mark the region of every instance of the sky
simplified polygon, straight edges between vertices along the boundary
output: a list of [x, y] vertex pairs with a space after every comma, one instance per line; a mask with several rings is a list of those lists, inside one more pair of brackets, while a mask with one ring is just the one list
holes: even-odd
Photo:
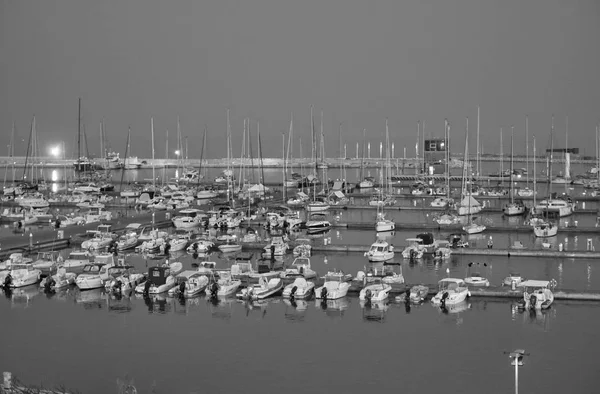
[[208, 135], [204, 158], [226, 157], [227, 108], [230, 112], [234, 156], [240, 156], [244, 118], [250, 118], [253, 155], [257, 155], [256, 130], [259, 123], [263, 157], [282, 157], [282, 135], [288, 133], [293, 113], [293, 157], [310, 154], [310, 106], [314, 106], [317, 132], [322, 111], [327, 157], [340, 157], [340, 131], [349, 156], [355, 156], [365, 128], [373, 157], [378, 155], [380, 141], [385, 141], [386, 118], [396, 157], [414, 157], [418, 122], [424, 122], [425, 137], [443, 137], [445, 117], [451, 124], [451, 151], [463, 152], [467, 117], [471, 153], [476, 150], [477, 110], [480, 106], [480, 139], [483, 153], [500, 152], [500, 128], [504, 152], [510, 152], [510, 130], [513, 125], [515, 154], [526, 152], [525, 117], [529, 118], [529, 150], [535, 134], [538, 153], [549, 146], [552, 114], [555, 118], [554, 147], [579, 147], [586, 155], [595, 155], [595, 128], [600, 120], [600, 1], [502, 0], [367, 0], [169, 0], [62, 0], [56, 1], [0, 0], [0, 155], [7, 155], [13, 121], [16, 129], [15, 155], [24, 155], [34, 114], [41, 156], [48, 153], [49, 147], [64, 143], [67, 158], [77, 156], [78, 97], [82, 99], [82, 122], [91, 155], [100, 155], [100, 121], [104, 120], [106, 138], [112, 149], [125, 154], [127, 131], [131, 127], [130, 155], [152, 157], [150, 119], [154, 118], [155, 158], [166, 157], [166, 130], [169, 130], [169, 156], [173, 157], [177, 142], [177, 118], [191, 158], [200, 158], [205, 127]]

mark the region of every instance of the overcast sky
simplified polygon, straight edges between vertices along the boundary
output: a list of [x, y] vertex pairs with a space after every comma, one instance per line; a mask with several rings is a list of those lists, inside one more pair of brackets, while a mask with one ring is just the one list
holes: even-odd
[[466, 116], [470, 117], [471, 148], [475, 150], [477, 106], [481, 107], [481, 136], [484, 152], [500, 150], [500, 127], [504, 127], [504, 151], [510, 151], [509, 128], [514, 124], [516, 152], [525, 152], [525, 115], [529, 115], [530, 134], [536, 134], [538, 151], [549, 146], [551, 114], [556, 114], [555, 147], [565, 147], [565, 117], [569, 117], [569, 145], [580, 147], [589, 155], [595, 154], [594, 131], [600, 117], [600, 1], [547, 0], [451, 1], [405, 0], [201, 0], [131, 0], [127, 1], [61, 0], [54, 1], [0, 0], [0, 155], [6, 155], [14, 120], [17, 130], [16, 155], [24, 154], [32, 116], [36, 115], [38, 138], [42, 147], [65, 141], [70, 158], [77, 136], [77, 99], [83, 98], [83, 119], [91, 153], [99, 155], [99, 121], [105, 119], [107, 139], [115, 150], [125, 153], [127, 128], [132, 127], [132, 155], [151, 157], [150, 118], [155, 120], [156, 157], [165, 156], [165, 130], [169, 129], [171, 153], [176, 147], [176, 118], [180, 116], [182, 135], [188, 136], [189, 157], [199, 157], [204, 125], [208, 130], [208, 158], [225, 156], [226, 109], [230, 107], [235, 155], [239, 155], [244, 117], [250, 117], [253, 137], [259, 121], [265, 157], [281, 156], [281, 133], [288, 131], [290, 114], [294, 113], [295, 157], [302, 137], [304, 154], [310, 149], [310, 106], [314, 104], [317, 129], [323, 109], [327, 156], [336, 157], [339, 153], [338, 126], [342, 122], [342, 136], [352, 157], [366, 127], [374, 156], [385, 133], [385, 119], [389, 117], [390, 133], [398, 157], [406, 145], [409, 156], [414, 156], [418, 120], [425, 121], [425, 135], [442, 136], [446, 116], [452, 124], [452, 150], [463, 151]]

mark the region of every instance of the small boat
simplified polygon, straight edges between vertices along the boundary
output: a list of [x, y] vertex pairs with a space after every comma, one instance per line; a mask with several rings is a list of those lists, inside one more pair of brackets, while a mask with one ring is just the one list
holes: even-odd
[[391, 231], [395, 230], [395, 222], [389, 219], [385, 219], [385, 214], [382, 212], [377, 215], [377, 216], [375, 228], [376, 232], [384, 232]]
[[333, 273], [337, 275], [332, 275], [332, 273], [328, 273], [325, 277], [325, 281], [323, 285], [315, 290], [315, 295], [317, 299], [328, 300], [334, 300], [342, 298], [346, 296], [349, 289], [351, 285], [344, 276], [342, 272], [337, 273]]
[[391, 286], [385, 283], [380, 279], [378, 278], [371, 283], [367, 285], [360, 291], [359, 295], [359, 299], [363, 301], [370, 301], [375, 302], [382, 301], [387, 299], [391, 290]]
[[59, 267], [56, 274], [45, 278], [40, 282], [40, 288], [44, 289], [47, 292], [52, 292], [60, 290], [70, 286], [75, 283], [77, 275], [71, 272], [67, 272], [64, 267]]
[[134, 248], [137, 246], [138, 242], [138, 236], [136, 232], [134, 231], [129, 231], [119, 237], [116, 244], [117, 246], [117, 250], [122, 251]]
[[450, 242], [446, 240], [436, 240], [436, 245], [433, 252], [434, 259], [446, 259], [450, 257], [452, 253], [452, 250], [450, 246]]
[[331, 224], [329, 221], [325, 220], [326, 216], [323, 212], [317, 212], [311, 214], [308, 221], [305, 224], [306, 229], [308, 234], [314, 234], [327, 231], [331, 228]]
[[175, 276], [182, 271], [182, 265], [180, 262], [176, 262], [169, 264], [168, 261], [164, 264], [159, 266], [150, 267], [148, 271], [147, 280], [135, 287], [135, 292], [139, 294], [149, 295], [152, 294], [158, 294], [166, 292], [178, 284]]
[[383, 262], [392, 259], [394, 256], [394, 247], [385, 240], [380, 238], [375, 241], [371, 246], [368, 252], [364, 254], [370, 262]]
[[551, 222], [547, 221], [542, 221], [535, 224], [533, 228], [535, 237], [552, 237], [557, 235], [558, 230], [558, 226]]
[[408, 242], [408, 246], [402, 251], [402, 257], [411, 259], [418, 259], [422, 258], [425, 251], [425, 249], [422, 244], [422, 238], [409, 238], [405, 240]]
[[510, 272], [508, 276], [504, 278], [504, 279], [501, 285], [512, 286], [514, 281], [515, 288], [516, 287], [518, 287], [524, 280], [525, 282], [525, 278], [522, 277], [520, 273], [516, 272]]
[[136, 272], [134, 266], [123, 265], [118, 266], [109, 267], [107, 272], [109, 277], [105, 284], [105, 289], [108, 291], [112, 291], [120, 293], [132, 290], [138, 285], [146, 280], [145, 275], [141, 273]]
[[8, 269], [4, 271], [0, 271], [0, 286], [5, 289], [12, 288], [16, 288], [28, 286], [37, 283], [41, 280], [41, 270], [35, 269], [31, 263], [12, 263]]
[[284, 298], [299, 299], [305, 299], [310, 297], [313, 293], [315, 288], [315, 284], [306, 280], [305, 278], [300, 277], [295, 279], [293, 283], [287, 285], [284, 289], [282, 294]]
[[486, 226], [484, 225], [471, 222], [472, 223], [466, 224], [468, 225], [463, 226], [463, 230], [469, 235], [482, 233], [482, 232], [486, 230]]
[[103, 263], [91, 263], [85, 265], [83, 269], [83, 273], [77, 276], [76, 281], [77, 287], [81, 290], [87, 290], [100, 288], [104, 287], [105, 281], [109, 280], [108, 272], [108, 268], [115, 265], [113, 264], [108, 265]]
[[173, 252], [180, 251], [186, 249], [186, 248], [190, 241], [190, 236], [188, 235], [178, 234], [180, 235], [175, 235], [175, 236], [168, 240], [167, 244], [169, 248], [169, 252]]
[[47, 273], [59, 262], [63, 260], [58, 251], [45, 251], [43, 252], [38, 252], [37, 259], [32, 263], [33, 267]]
[[306, 279], [310, 279], [315, 278], [317, 274], [311, 267], [311, 263], [309, 258], [304, 256], [295, 258], [290, 268], [285, 269], [285, 271], [281, 272], [281, 278], [302, 277]]
[[470, 286], [487, 287], [490, 285], [489, 280], [484, 277], [482, 277], [480, 273], [475, 272], [470, 276], [465, 278], [464, 280], [466, 284]]
[[272, 278], [268, 280], [264, 277], [260, 277], [258, 284], [251, 285], [246, 288], [242, 289], [240, 293], [236, 294], [238, 298], [247, 300], [262, 299], [269, 297], [282, 290], [283, 286], [283, 281], [279, 278]]
[[231, 295], [236, 293], [238, 289], [241, 285], [241, 281], [238, 279], [233, 279], [233, 278], [230, 272], [220, 272], [218, 281], [215, 281], [205, 289], [206, 294], [210, 297], [211, 296], [219, 296], [223, 297]]
[[225, 253], [238, 252], [242, 250], [242, 245], [237, 243], [234, 243], [230, 240], [228, 240], [227, 243], [219, 245], [218, 248], [221, 252]]
[[466, 300], [467, 297], [470, 296], [470, 292], [464, 280], [455, 278], [444, 278], [438, 282], [439, 287], [439, 291], [431, 300], [434, 305], [439, 305], [443, 306], [457, 304]]
[[159, 237], [155, 238], [145, 241], [140, 245], [135, 248], [136, 252], [141, 253], [154, 253], [159, 251], [167, 245], [166, 235], [165, 237]]
[[538, 280], [527, 280], [520, 283], [520, 287], [524, 287], [524, 294], [523, 299], [519, 303], [519, 307], [526, 310], [533, 309], [539, 310], [542, 309], [548, 309], [553, 302], [554, 296], [551, 289], [557, 285], [555, 280], [550, 281]]
[[92, 261], [92, 254], [87, 250], [82, 250], [78, 251], [71, 251], [69, 255], [65, 261], [61, 265], [70, 272], [77, 271], [81, 270], [83, 267]]
[[431, 207], [440, 208], [445, 208], [453, 204], [454, 200], [446, 197], [437, 197], [433, 199], [433, 200], [430, 204]]
[[172, 218], [173, 225], [177, 228], [182, 228], [186, 229], [198, 227], [203, 223], [202, 211], [198, 209], [191, 208], [181, 210], [178, 215]]
[[503, 214], [507, 216], [516, 216], [524, 214], [526, 212], [526, 208], [523, 202], [517, 201], [519, 202], [513, 202], [506, 204], [503, 208]]
[[424, 285], [416, 285], [411, 287], [410, 292], [409, 298], [411, 302], [416, 303], [420, 303], [424, 301], [428, 296], [429, 292], [429, 287], [428, 287]]
[[311, 255], [312, 247], [310, 244], [310, 239], [304, 238], [300, 238], [296, 239], [296, 241], [297, 245], [293, 248], [293, 254], [295, 257], [300, 256], [309, 256]]
[[198, 295], [206, 289], [209, 284], [209, 280], [207, 276], [197, 271], [186, 270], [180, 273], [176, 276], [177, 284], [172, 288], [168, 290], [168, 295], [171, 296], [193, 297]]
[[268, 258], [275, 256], [284, 256], [289, 248], [288, 243], [284, 241], [283, 237], [279, 236], [273, 236], [270, 243], [262, 249], [264, 250], [263, 257]]
[[449, 225], [459, 223], [460, 219], [457, 215], [451, 214], [447, 213], [449, 214], [443, 214], [434, 219], [438, 224], [443, 225]]
[[207, 253], [213, 246], [214, 248], [214, 243], [211, 241], [204, 239], [199, 239], [192, 241], [192, 243], [187, 247], [186, 251], [189, 253]]
[[306, 204], [305, 208], [307, 212], [315, 213], [316, 212], [322, 212], [326, 211], [330, 208], [330, 204], [324, 201], [311, 201]]
[[94, 238], [85, 241], [81, 244], [82, 249], [92, 250], [96, 250], [101, 249], [107, 247], [112, 244], [115, 238], [116, 238], [116, 234], [112, 233], [110, 225], [99, 225], [97, 230], [87, 230], [87, 234], [94, 234]]

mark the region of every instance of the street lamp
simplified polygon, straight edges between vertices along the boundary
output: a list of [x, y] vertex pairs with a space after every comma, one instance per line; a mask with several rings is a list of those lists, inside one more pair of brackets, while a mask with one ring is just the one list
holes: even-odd
[[50, 154], [54, 157], [57, 158], [60, 156], [61, 152], [61, 150], [59, 146], [53, 146], [49, 148], [49, 150]]
[[523, 361], [524, 357], [529, 355], [529, 353], [525, 353], [525, 350], [521, 349], [517, 349], [512, 352], [508, 353], [509, 352], [504, 352], [504, 354], [508, 354], [510, 359], [512, 360], [510, 364], [515, 366], [515, 394], [518, 394], [518, 369], [519, 367], [524, 365]]
[[174, 152], [177, 157], [179, 157], [180, 153], [181, 153], [180, 150], [177, 150]]

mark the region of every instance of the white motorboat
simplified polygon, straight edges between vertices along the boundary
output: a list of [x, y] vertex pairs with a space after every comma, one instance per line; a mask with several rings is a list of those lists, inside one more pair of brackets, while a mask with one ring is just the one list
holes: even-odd
[[534, 225], [533, 229], [535, 237], [552, 237], [557, 235], [558, 230], [558, 226], [553, 223], [549, 221], [541, 221]]
[[112, 212], [105, 210], [103, 206], [94, 206], [90, 207], [89, 211], [84, 214], [84, 217], [87, 223], [91, 223], [103, 221], [108, 221], [112, 220]]
[[254, 284], [250, 285], [246, 288], [242, 289], [240, 293], [236, 294], [238, 298], [248, 300], [260, 299], [264, 299], [273, 295], [282, 290], [283, 286], [283, 281], [279, 278], [272, 278], [268, 280], [266, 277], [260, 277], [258, 284]]
[[213, 246], [214, 248], [214, 243], [211, 241], [204, 239], [199, 239], [192, 241], [192, 243], [186, 249], [188, 253], [205, 253], [209, 251]]
[[429, 291], [429, 287], [428, 287], [424, 285], [416, 285], [411, 287], [410, 291], [409, 300], [414, 303], [420, 303], [424, 301], [428, 297]]
[[172, 218], [173, 225], [177, 228], [181, 228], [186, 229], [198, 227], [203, 223], [202, 210], [190, 208], [181, 210], [178, 215]]
[[41, 193], [36, 193], [32, 195], [23, 195], [15, 198], [15, 201], [19, 206], [29, 208], [45, 208], [49, 207], [49, 203]]
[[379, 238], [372, 244], [369, 250], [364, 254], [370, 262], [383, 262], [392, 259], [394, 256], [394, 249], [393, 245], [389, 244], [386, 240]]
[[327, 220], [325, 214], [316, 212], [310, 215], [309, 220], [305, 224], [306, 230], [307, 228], [307, 233], [312, 234], [328, 231], [331, 227], [331, 223]]
[[122, 251], [134, 248], [136, 247], [139, 241], [138, 240], [138, 234], [134, 231], [129, 231], [119, 237], [116, 244], [117, 246], [117, 250]]
[[435, 259], [446, 259], [450, 257], [452, 253], [452, 248], [451, 250], [450, 242], [446, 240], [437, 240], [436, 245], [433, 251], [434, 260]]
[[115, 241], [116, 235], [111, 230], [111, 226], [107, 224], [97, 226], [97, 230], [87, 230], [86, 233], [90, 234], [94, 234], [94, 238], [84, 241], [81, 246], [83, 250], [96, 250], [101, 249], [107, 247]]
[[218, 248], [221, 252], [226, 253], [238, 252], [242, 250], [242, 245], [237, 243], [234, 243], [230, 241], [229, 240], [226, 244], [222, 244], [218, 246]]
[[408, 259], [418, 259], [422, 258], [425, 251], [425, 249], [422, 244], [422, 238], [409, 238], [405, 240], [409, 243], [402, 252], [402, 257]]
[[517, 191], [518, 196], [523, 197], [531, 197], [534, 195], [534, 191], [531, 189], [527, 187], [526, 187], [518, 190]]
[[167, 243], [166, 235], [165, 237], [159, 237], [148, 240], [143, 242], [135, 248], [136, 252], [141, 253], [154, 253], [159, 252], [162, 247], [163, 251]]
[[236, 293], [238, 289], [241, 285], [241, 280], [233, 278], [230, 272], [220, 272], [218, 281], [214, 282], [205, 289], [206, 294], [210, 297], [213, 296], [225, 297]]
[[9, 288], [17, 288], [31, 285], [37, 283], [41, 280], [41, 270], [35, 269], [31, 263], [12, 263], [8, 269], [4, 271], [0, 271], [0, 285], [6, 289]]
[[182, 271], [182, 264], [179, 262], [175, 262], [170, 264], [166, 263], [159, 266], [150, 267], [148, 271], [147, 280], [135, 287], [135, 292], [139, 294], [149, 295], [152, 294], [158, 294], [166, 292], [177, 285], [177, 280], [175, 276]]
[[309, 257], [302, 256], [294, 259], [292, 266], [288, 268], [281, 272], [281, 278], [302, 277], [306, 279], [310, 279], [315, 278], [317, 274], [311, 267], [311, 263]]
[[346, 296], [349, 289], [351, 285], [348, 281], [343, 280], [344, 276], [342, 275], [338, 277], [332, 276], [326, 276], [326, 280], [323, 285], [315, 290], [315, 295], [317, 299], [330, 300], [334, 300], [342, 298]]
[[32, 264], [34, 269], [38, 269], [44, 272], [48, 272], [59, 262], [63, 260], [58, 251], [45, 251], [43, 252], [38, 252], [37, 258]]
[[548, 309], [553, 302], [554, 296], [551, 289], [557, 285], [555, 280], [550, 281], [538, 280], [528, 280], [521, 282], [520, 287], [524, 287], [524, 294], [523, 299], [519, 303], [519, 307], [526, 310], [530, 309], [534, 309], [538, 310], [543, 309]]
[[516, 272], [510, 272], [508, 276], [503, 280], [502, 285], [511, 286], [513, 286], [513, 282], [515, 287], [520, 286], [520, 285], [524, 280], [525, 282], [525, 278], [522, 277], [520, 273]]
[[69, 255], [66, 260], [60, 264], [69, 272], [80, 271], [85, 265], [90, 263], [93, 259], [92, 258], [92, 254], [87, 250], [82, 250], [78, 251], [71, 251]]
[[484, 277], [479, 273], [478, 272], [474, 272], [471, 276], [465, 278], [464, 281], [468, 286], [484, 287], [488, 287], [490, 284], [488, 279]]
[[372, 177], [365, 177], [363, 180], [358, 183], [357, 187], [362, 189], [363, 188], [373, 188], [374, 186], [374, 178]]
[[169, 250], [172, 253], [178, 251], [185, 250], [188, 245], [190, 241], [190, 236], [186, 234], [180, 234], [168, 240]]
[[85, 224], [85, 218], [82, 216], [77, 216], [73, 213], [72, 212], [71, 216], [63, 215], [58, 215], [56, 220], [55, 223], [56, 227], [63, 228], [70, 226], [79, 225]]
[[164, 231], [160, 231], [157, 229], [153, 229], [148, 226], [149, 227], [143, 227], [137, 239], [141, 242], [147, 241], [158, 238], [164, 238], [168, 237], [168, 232]]
[[145, 281], [145, 275], [137, 272], [133, 266], [127, 265], [116, 265], [118, 266], [109, 267], [107, 271], [109, 279], [105, 281], [105, 290], [110, 291], [121, 293], [133, 290], [136, 286]]
[[87, 290], [100, 288], [104, 287], [105, 281], [109, 280], [108, 272], [108, 268], [109, 268], [115, 265], [110, 263], [107, 268], [107, 264], [101, 263], [90, 263], [85, 265], [81, 274], [77, 276], [75, 283], [80, 290]]
[[449, 225], [458, 223], [461, 219], [459, 217], [453, 214], [443, 214], [433, 219], [439, 224], [442, 225]]
[[389, 219], [385, 219], [385, 214], [382, 212], [378, 214], [375, 227], [376, 232], [384, 232], [391, 231], [395, 230], [395, 222]]
[[438, 282], [439, 287], [438, 292], [431, 300], [434, 305], [440, 305], [443, 307], [460, 303], [464, 301], [471, 294], [466, 284], [463, 279], [451, 278], [444, 278]]
[[70, 286], [75, 283], [77, 274], [71, 272], [67, 272], [64, 267], [58, 267], [56, 275], [48, 276], [41, 280], [40, 284], [40, 288], [44, 289], [47, 292], [51, 292], [60, 290]]
[[313, 293], [315, 288], [315, 283], [308, 281], [302, 277], [297, 277], [293, 283], [287, 285], [284, 289], [282, 294], [284, 298], [301, 299], [305, 299], [310, 297]]
[[209, 284], [209, 280], [207, 276], [195, 271], [186, 270], [178, 274], [176, 278], [178, 283], [168, 291], [168, 295], [173, 296], [182, 296], [186, 298], [196, 296], [205, 291], [205, 290]]
[[283, 237], [279, 236], [273, 236], [271, 240], [270, 244], [269, 244], [263, 248], [263, 257], [268, 258], [275, 256], [282, 256], [286, 255], [289, 248], [289, 244], [284, 241]]
[[386, 300], [388, 298], [391, 287], [389, 284], [385, 283], [379, 278], [368, 284], [360, 291], [359, 295], [359, 299], [364, 301], [368, 301], [375, 302]]
[[196, 198], [200, 200], [205, 199], [210, 199], [214, 198], [218, 196], [218, 192], [214, 190], [206, 189], [202, 189], [197, 191]]
[[0, 270], [5, 270], [10, 269], [11, 265], [16, 264], [26, 264], [31, 263], [34, 261], [32, 259], [28, 257], [24, 257], [22, 253], [16, 252], [10, 254], [8, 259], [0, 263]]
[[310, 239], [304, 238], [298, 238], [295, 240], [297, 245], [294, 247], [292, 252], [295, 257], [300, 256], [309, 256], [311, 255], [312, 247], [310, 244]]

